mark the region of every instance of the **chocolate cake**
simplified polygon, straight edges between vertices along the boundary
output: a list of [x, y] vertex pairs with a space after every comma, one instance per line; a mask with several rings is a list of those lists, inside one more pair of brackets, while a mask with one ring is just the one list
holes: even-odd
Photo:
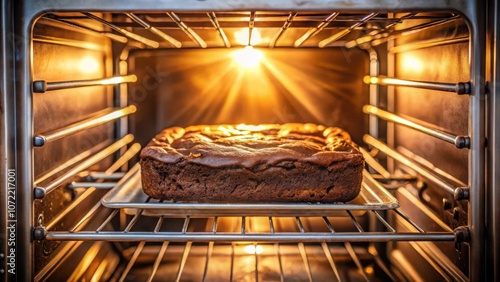
[[317, 202], [326, 203], [350, 201], [356, 197], [360, 190], [364, 161], [362, 155], [352, 142], [348, 133], [339, 128], [310, 124], [294, 124], [279, 125], [274, 124], [254, 125], [209, 125], [191, 126], [186, 128], [174, 127], [166, 129], [157, 135], [142, 151], [140, 157], [142, 184], [144, 192], [150, 197], [161, 200], [230, 203], [301, 202]]

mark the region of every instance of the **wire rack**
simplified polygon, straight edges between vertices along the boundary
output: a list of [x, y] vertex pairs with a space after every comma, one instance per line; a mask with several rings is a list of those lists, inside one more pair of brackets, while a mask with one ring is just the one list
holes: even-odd
[[[212, 242], [204, 244], [188, 243], [184, 245], [178, 245], [167, 242], [154, 245], [150, 243], [143, 242], [124, 250], [123, 255], [127, 258], [127, 262], [122, 265], [123, 270], [115, 279], [122, 282], [128, 277], [139, 277], [144, 281], [150, 281], [159, 277], [171, 277], [173, 281], [189, 280], [194, 281], [285, 281], [292, 278], [298, 281], [373, 281], [377, 278], [396, 281], [393, 275], [388, 268], [373, 249], [353, 245], [349, 243], [337, 244], [320, 243], [316, 244], [281, 244], [277, 243], [265, 244], [248, 243], [244, 244], [219, 244]], [[195, 269], [190, 265], [199, 265]]]
[[[83, 183], [71, 183], [75, 187], [84, 187], [88, 188], [65, 212], [45, 226], [41, 224], [34, 229], [34, 238], [38, 240], [43, 239], [65, 241], [112, 241], [129, 242], [133, 241], [164, 242], [302, 242], [375, 242], [402, 241], [455, 241], [458, 235], [447, 226], [438, 232], [426, 230], [411, 219], [400, 209], [397, 200], [365, 170], [360, 202], [331, 204], [266, 204], [234, 205], [183, 203], [179, 204], [158, 202], [151, 202], [149, 198], [144, 199], [136, 197], [132, 194], [141, 191], [139, 170], [137, 165], [126, 174], [120, 173], [113, 174], [114, 168], [122, 164], [138, 152], [137, 146], [132, 146], [106, 173], [83, 174], [94, 181]], [[57, 226], [59, 221], [82, 201], [100, 188], [116, 187], [111, 190], [71, 227], [61, 231]], [[127, 203], [109, 203], [121, 188], [131, 197]], [[364, 223], [368, 218], [377, 225], [382, 227], [376, 231], [367, 230]], [[398, 231], [393, 222], [398, 222], [406, 226], [409, 232]], [[363, 150], [367, 163], [373, 163], [373, 158]], [[397, 191], [409, 194], [403, 187]], [[118, 183], [105, 181], [121, 179]], [[388, 221], [391, 216], [394, 220]]]

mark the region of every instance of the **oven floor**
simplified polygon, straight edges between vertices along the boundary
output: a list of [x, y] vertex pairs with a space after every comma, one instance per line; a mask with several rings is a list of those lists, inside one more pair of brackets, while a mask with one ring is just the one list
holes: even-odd
[[[227, 244], [217, 243], [177, 244], [171, 243], [166, 248], [159, 264], [162, 245], [145, 245], [133, 246], [122, 252], [125, 259], [111, 281], [339, 281], [388, 281], [393, 280], [379, 267], [374, 256], [368, 252], [366, 246], [352, 246], [348, 244], [275, 244], [271, 243], [261, 244]], [[326, 254], [325, 247], [329, 251], [330, 255]]]

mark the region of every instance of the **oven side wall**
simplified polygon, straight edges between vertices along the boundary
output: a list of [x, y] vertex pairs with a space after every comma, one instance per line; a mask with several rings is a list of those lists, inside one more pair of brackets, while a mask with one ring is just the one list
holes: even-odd
[[9, 233], [15, 229], [6, 229], [11, 224], [16, 223], [8, 218], [8, 211], [13, 211], [9, 208], [9, 194], [11, 202], [15, 202], [16, 192], [15, 187], [15, 178], [8, 179], [9, 171], [12, 177], [11, 169], [15, 168], [14, 156], [15, 152], [15, 136], [13, 131], [15, 128], [14, 105], [14, 93], [15, 89], [14, 80], [14, 42], [15, 42], [13, 21], [13, 7], [11, 1], [1, 1], [0, 16], [0, 30], [2, 31], [0, 35], [0, 64], [1, 68], [0, 87], [0, 161], [0, 199], [1, 203], [0, 218], [0, 274], [1, 280], [6, 281], [15, 277], [12, 273], [15, 264], [8, 264], [11, 256], [9, 242]]

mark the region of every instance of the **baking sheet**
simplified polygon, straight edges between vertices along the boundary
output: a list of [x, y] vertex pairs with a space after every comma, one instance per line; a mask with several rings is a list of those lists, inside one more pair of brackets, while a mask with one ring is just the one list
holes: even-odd
[[143, 192], [141, 185], [140, 167], [138, 163], [100, 200], [103, 205], [110, 208], [124, 209], [125, 213], [134, 214], [140, 209], [142, 209], [142, 215], [159, 216], [170, 216], [175, 215], [184, 216], [188, 215], [193, 216], [256, 216], [260, 215], [265, 216], [324, 216], [339, 215], [340, 212], [347, 216], [346, 210], [354, 210], [358, 211], [369, 210], [385, 210], [398, 208], [399, 204], [396, 198], [392, 195], [375, 180], [371, 176], [365, 169], [363, 172], [363, 181], [360, 194], [357, 198], [352, 201], [344, 203], [322, 204], [324, 203], [252, 203], [248, 204], [220, 203], [174, 202], [151, 199]]

